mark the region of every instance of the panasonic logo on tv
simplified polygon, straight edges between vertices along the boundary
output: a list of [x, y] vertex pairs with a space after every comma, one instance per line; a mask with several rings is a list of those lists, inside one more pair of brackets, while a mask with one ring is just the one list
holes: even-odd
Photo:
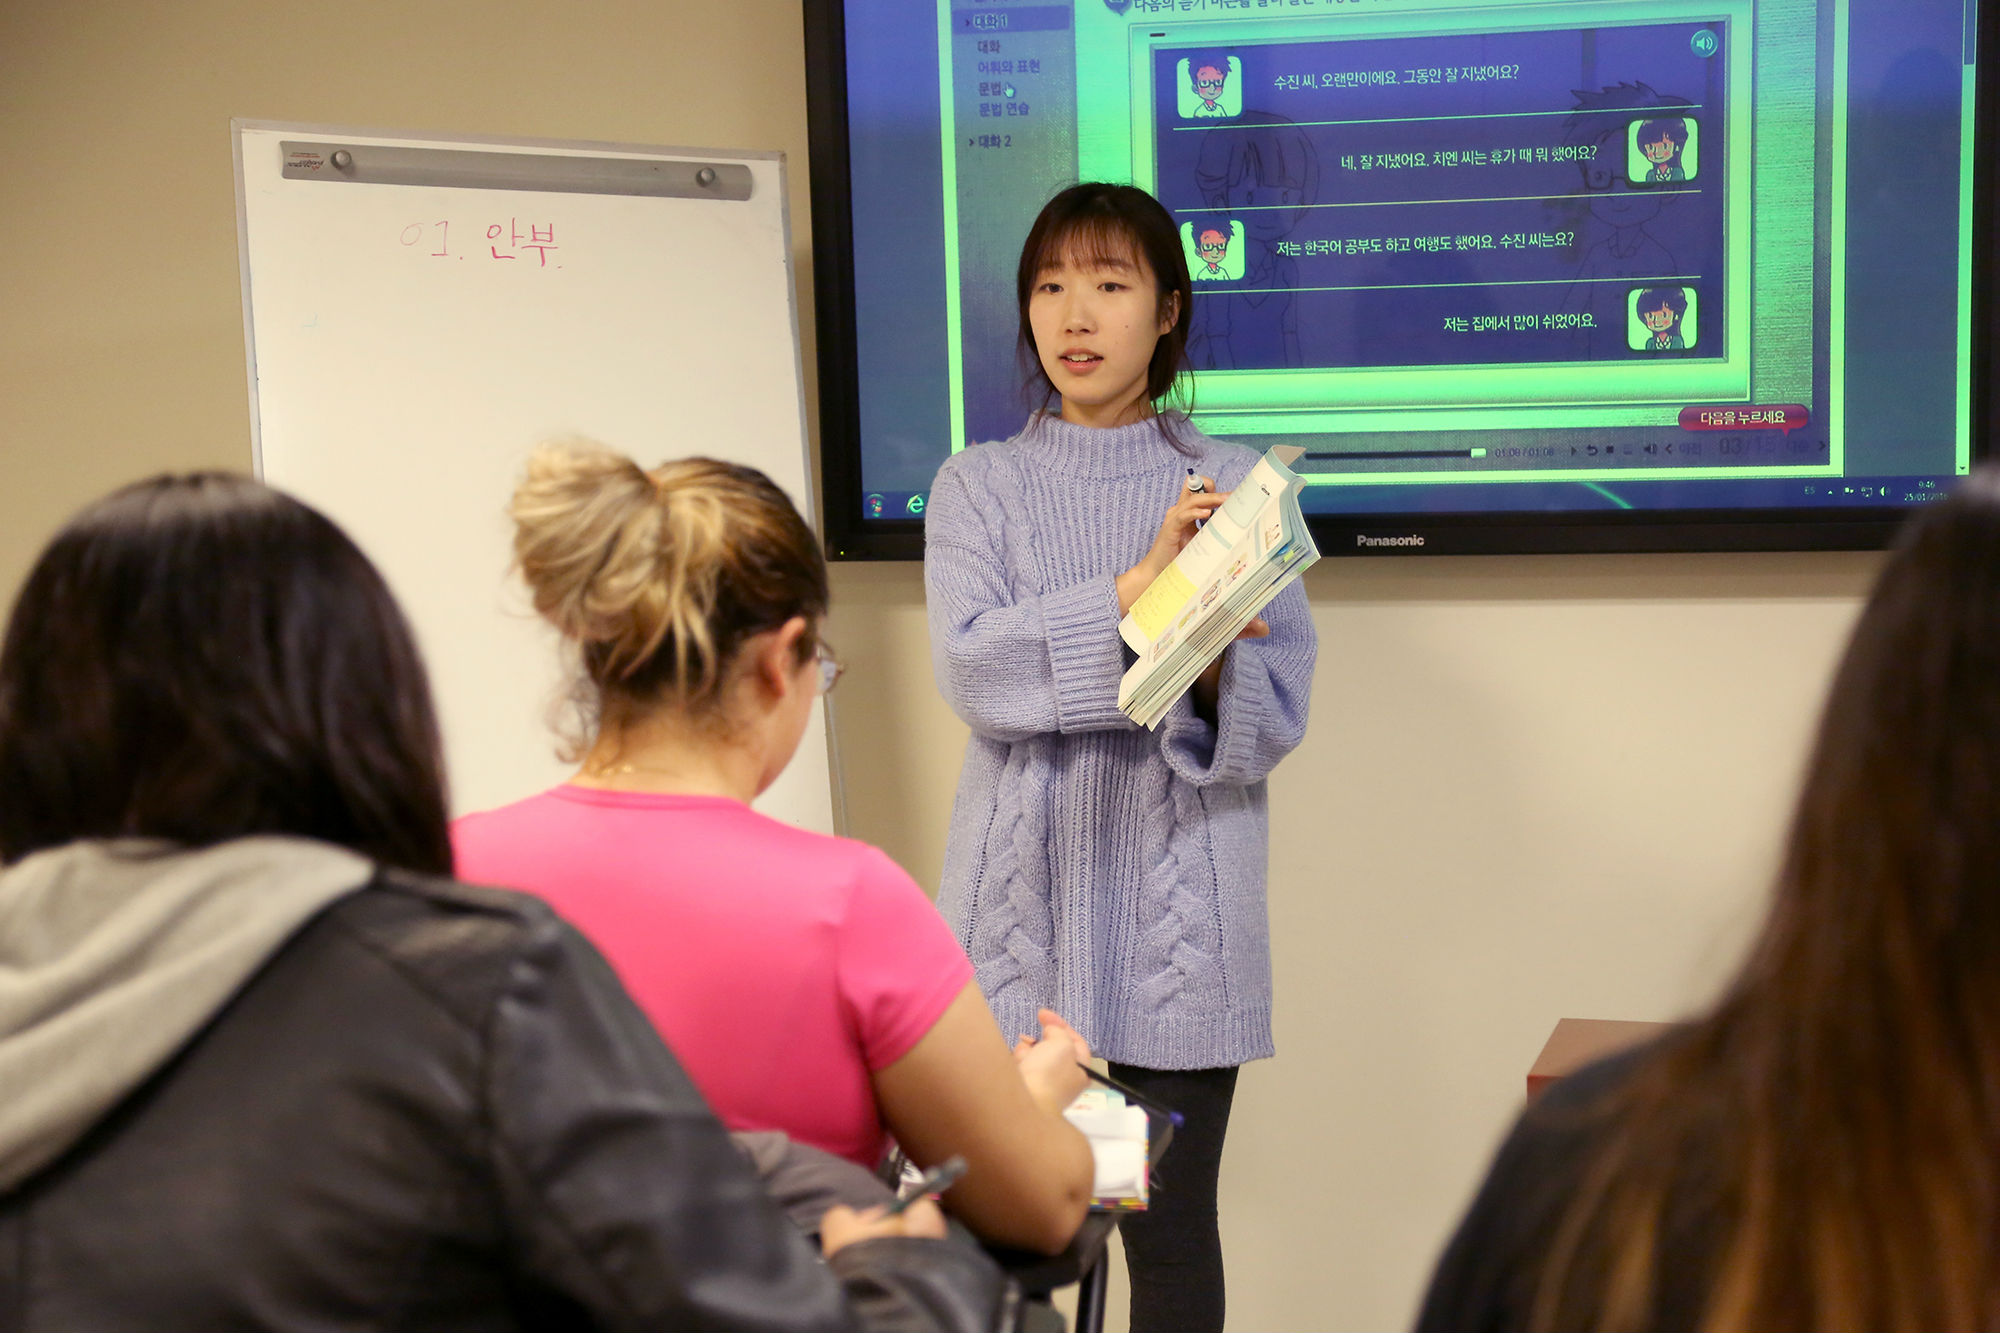
[[1356, 544], [1360, 547], [1421, 547], [1425, 545], [1425, 537], [1416, 534], [1382, 537], [1356, 534]]

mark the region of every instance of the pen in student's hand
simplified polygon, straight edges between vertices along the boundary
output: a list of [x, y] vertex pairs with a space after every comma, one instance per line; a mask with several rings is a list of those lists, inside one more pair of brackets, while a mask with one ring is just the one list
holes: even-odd
[[895, 1200], [881, 1216], [885, 1219], [899, 1215], [919, 1199], [943, 1192], [958, 1181], [967, 1171], [967, 1163], [962, 1156], [952, 1155], [924, 1174], [911, 1191]]
[[1117, 1080], [1099, 1072], [1090, 1066], [1079, 1061], [1078, 1066], [1089, 1078], [1121, 1094], [1134, 1103], [1151, 1110], [1165, 1117], [1177, 1128], [1184, 1126], [1184, 1118], [1182, 1114], [1155, 1101]]

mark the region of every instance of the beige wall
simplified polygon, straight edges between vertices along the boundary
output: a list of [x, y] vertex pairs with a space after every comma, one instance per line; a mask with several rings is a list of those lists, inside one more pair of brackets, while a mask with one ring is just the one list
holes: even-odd
[[[1874, 560], [1858, 556], [1328, 561], [1307, 577], [1323, 645], [1311, 737], [1274, 777], [1272, 883], [1280, 1058], [1245, 1072], [1223, 1190], [1235, 1328], [1386, 1327], [1406, 1322], [1436, 1248], [1518, 1100], [1524, 1071], [1557, 1016], [1667, 1017], [1699, 998], [1727, 967], [1752, 920], [1815, 704]], [[811, 340], [801, 32], [795, 5], [774, 0], [576, 5], [327, 3], [86, 3], [0, 6], [0, 309], [0, 599], [66, 513], [113, 484], [162, 468], [249, 463], [228, 118], [236, 116], [452, 132], [786, 150], [791, 159], [803, 313]], [[851, 832], [885, 846], [926, 883], [935, 882], [963, 732], [931, 688], [916, 568], [848, 565], [836, 569], [833, 638], [853, 667], [836, 700]]]
[[[1327, 561], [1305, 576], [1321, 641], [1310, 734], [1272, 778], [1271, 906], [1279, 1057], [1242, 1075], [1222, 1189], [1233, 1329], [1386, 1328], [1407, 1324], [1438, 1248], [1522, 1097], [1525, 1072], [1560, 1016], [1667, 1019], [1700, 1000], [1727, 971], [1753, 924], [1817, 701], [1876, 557], [1855, 554]], [[833, 635], [850, 665], [836, 713], [854, 833], [886, 845], [923, 881], [935, 882], [963, 732], [930, 685], [919, 570], [903, 566], [849, 566], [838, 571]]]

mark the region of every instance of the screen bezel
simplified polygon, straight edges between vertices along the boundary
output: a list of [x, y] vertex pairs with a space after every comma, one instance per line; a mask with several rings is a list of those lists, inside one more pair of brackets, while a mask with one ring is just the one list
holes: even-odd
[[[847, 86], [845, 0], [805, 0], [804, 11], [819, 410], [819, 444], [826, 552], [834, 560], [921, 560], [924, 522], [916, 518], [861, 519], [863, 505]], [[1853, 550], [1879, 549], [1889, 545], [1911, 512], [1906, 508], [1845, 507], [1820, 509], [1632, 510], [1577, 513], [1308, 515], [1313, 537], [1323, 555], [1420, 556], [1424, 555]], [[1992, 300], [1994, 274], [2000, 271], [2000, 236], [1995, 233], [1993, 159], [2000, 146], [2000, 121], [1996, 121], [1996, 55], [2000, 55], [2000, 0], [1978, 0], [1975, 9], [1977, 56], [1974, 115], [1971, 347], [1972, 460], [1985, 459], [2000, 419], [2000, 396], [1992, 392], [1994, 350], [2000, 349], [2000, 304]], [[1369, 546], [1361, 537], [1411, 538], [1393, 546]]]

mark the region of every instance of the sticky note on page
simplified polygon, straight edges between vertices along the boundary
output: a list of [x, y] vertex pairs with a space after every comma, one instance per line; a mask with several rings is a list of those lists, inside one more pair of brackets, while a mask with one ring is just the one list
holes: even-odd
[[1168, 567], [1133, 604], [1130, 614], [1148, 640], [1156, 639], [1166, 629], [1174, 615], [1195, 593], [1195, 584], [1176, 564]]

